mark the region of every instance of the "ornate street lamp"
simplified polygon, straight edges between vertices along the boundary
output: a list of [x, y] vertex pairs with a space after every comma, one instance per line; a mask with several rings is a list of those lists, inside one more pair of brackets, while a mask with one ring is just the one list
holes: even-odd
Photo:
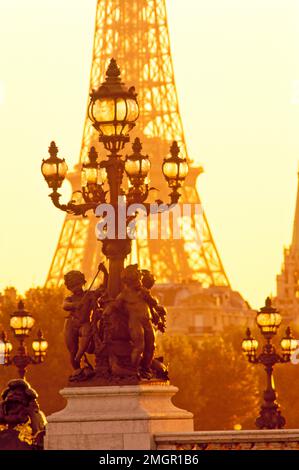
[[[94, 127], [99, 132], [99, 141], [109, 153], [106, 160], [100, 159], [94, 147], [90, 149], [87, 162], [82, 164], [81, 183], [82, 189], [73, 193], [72, 200], [66, 204], [60, 204], [60, 195], [57, 191], [66, 175], [67, 167], [64, 160], [57, 157], [58, 149], [53, 141], [49, 147], [50, 159], [43, 160], [42, 169], [43, 175], [49, 187], [53, 190], [50, 196], [54, 205], [58, 208], [70, 214], [85, 216], [87, 211], [91, 210], [95, 211], [99, 205], [108, 202], [114, 207], [116, 216], [116, 233], [119, 225], [118, 216], [118, 205], [120, 196], [126, 209], [133, 203], [142, 203], [148, 214], [153, 209], [147, 201], [150, 190], [148, 176], [151, 166], [149, 156], [141, 154], [142, 146], [139, 138], [136, 138], [132, 146], [133, 153], [124, 158], [119, 153], [129, 140], [129, 133], [133, 128], [139, 115], [139, 110], [136, 93], [134, 87], [128, 89], [120, 80], [120, 69], [112, 58], [106, 73], [106, 79], [97, 90], [92, 90], [88, 113]], [[120, 275], [124, 265], [124, 260], [131, 250], [131, 240], [127, 233], [125, 238], [107, 238], [102, 241], [103, 245], [102, 250], [104, 254], [109, 260], [108, 293], [112, 299], [119, 293], [121, 284]], [[171, 157], [165, 158], [162, 166], [163, 174], [171, 190], [170, 197], [170, 203], [159, 205], [163, 201], [157, 200], [156, 211], [161, 212], [169, 209], [179, 201], [180, 195], [178, 190], [182, 185], [188, 173], [188, 165], [186, 159], [179, 156], [179, 148], [177, 142], [173, 142], [170, 148]], [[125, 174], [128, 181], [128, 190], [122, 187]], [[106, 201], [108, 193], [110, 199]]]
[[297, 348], [297, 342], [292, 335], [289, 326], [286, 331], [286, 335], [281, 341], [282, 354], [278, 354], [274, 346], [271, 341], [276, 334], [282, 320], [280, 313], [272, 305], [271, 300], [268, 296], [264, 307], [257, 313], [256, 322], [260, 329], [266, 341], [264, 345], [261, 353], [257, 356], [258, 341], [252, 337], [249, 327], [246, 332], [246, 336], [242, 342], [242, 348], [250, 363], [258, 364], [262, 364], [265, 369], [267, 377], [267, 386], [264, 392], [264, 401], [261, 407], [260, 414], [256, 421], [257, 428], [262, 429], [279, 429], [283, 428], [286, 422], [284, 417], [281, 414], [280, 408], [276, 399], [277, 397], [274, 384], [273, 372], [273, 368], [276, 363], [285, 363], [290, 362], [291, 355]]
[[10, 356], [13, 346], [7, 338], [6, 332], [2, 332], [0, 343], [0, 364], [6, 366], [14, 364], [17, 367], [20, 378], [24, 379], [25, 377], [26, 369], [29, 364], [39, 364], [43, 362], [45, 357], [48, 346], [47, 342], [43, 337], [41, 330], [38, 331], [37, 339], [32, 342], [33, 356], [31, 356], [27, 353], [27, 349], [24, 343], [26, 338], [30, 335], [31, 330], [34, 325], [35, 320], [31, 314], [27, 311], [25, 309], [23, 301], [19, 301], [17, 311], [12, 314], [10, 320], [10, 326], [16, 338], [20, 343], [15, 356], [11, 358]]

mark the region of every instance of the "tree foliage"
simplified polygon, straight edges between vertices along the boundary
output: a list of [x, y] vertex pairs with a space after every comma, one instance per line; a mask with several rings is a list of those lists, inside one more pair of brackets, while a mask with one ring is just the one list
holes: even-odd
[[161, 340], [160, 349], [166, 360], [170, 361], [169, 368], [171, 382], [180, 389], [173, 402], [178, 406], [194, 413], [195, 430], [232, 429], [235, 425], [240, 424], [244, 427], [253, 427], [253, 423], [258, 411], [258, 379], [253, 368], [245, 359], [240, 351], [236, 352], [231, 342], [225, 340], [219, 336], [208, 337], [200, 341], [196, 341], [186, 336], [167, 336]]

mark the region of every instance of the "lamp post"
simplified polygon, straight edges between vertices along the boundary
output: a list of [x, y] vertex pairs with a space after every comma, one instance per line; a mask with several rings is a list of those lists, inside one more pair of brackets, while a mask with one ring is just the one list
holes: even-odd
[[283, 428], [286, 422], [281, 413], [276, 394], [273, 375], [273, 368], [276, 363], [286, 363], [290, 362], [291, 355], [297, 348], [297, 341], [293, 337], [289, 326], [286, 330], [286, 335], [280, 342], [282, 354], [278, 354], [275, 347], [272, 343], [272, 339], [276, 334], [282, 320], [280, 313], [272, 305], [271, 300], [268, 296], [265, 303], [265, 306], [261, 308], [256, 317], [256, 322], [260, 329], [262, 334], [266, 341], [264, 345], [261, 353], [257, 356], [258, 341], [252, 337], [249, 327], [246, 332], [246, 336], [242, 343], [242, 348], [250, 363], [261, 364], [264, 366], [267, 378], [267, 385], [264, 394], [264, 401], [261, 407], [260, 414], [255, 423], [258, 429], [279, 429]]
[[35, 338], [32, 343], [33, 356], [29, 355], [25, 344], [25, 340], [30, 334], [31, 330], [34, 325], [35, 321], [34, 317], [26, 310], [23, 301], [18, 302], [18, 309], [11, 315], [10, 322], [10, 326], [16, 338], [19, 342], [19, 346], [15, 355], [11, 358], [10, 356], [13, 348], [12, 344], [8, 339], [6, 333], [2, 332], [0, 339], [0, 350], [1, 364], [5, 366], [14, 365], [17, 367], [20, 379], [25, 379], [26, 368], [30, 364], [39, 364], [43, 362], [46, 355], [48, 344], [40, 330], [38, 331], [36, 340]]
[[[95, 148], [91, 147], [88, 156], [88, 161], [82, 165], [81, 176], [81, 190], [76, 192], [76, 197], [66, 204], [61, 204], [58, 191], [67, 173], [67, 167], [65, 160], [57, 157], [58, 151], [55, 143], [51, 142], [49, 149], [50, 157], [42, 162], [41, 171], [48, 185], [52, 190], [50, 197], [54, 205], [61, 210], [74, 215], [85, 216], [87, 211], [91, 210], [95, 212], [98, 206], [108, 202], [115, 209], [115, 235], [103, 239], [102, 251], [109, 261], [108, 293], [111, 298], [115, 298], [120, 291], [121, 283], [120, 275], [124, 265], [124, 260], [131, 250], [131, 239], [126, 232], [125, 237], [118, 237], [118, 227], [120, 222], [118, 218], [118, 204], [120, 196], [127, 210], [131, 204], [142, 203], [148, 214], [152, 209], [146, 201], [149, 194], [148, 176], [151, 164], [148, 156], [142, 154], [142, 145], [139, 138], [136, 138], [132, 146], [133, 153], [124, 157], [120, 153], [129, 141], [129, 133], [134, 127], [139, 115], [139, 110], [136, 93], [134, 87], [128, 88], [121, 82], [120, 70], [113, 58], [108, 67], [105, 80], [98, 89], [91, 91], [88, 115], [99, 135], [99, 139], [108, 153], [107, 158], [99, 160], [99, 156]], [[162, 171], [170, 189], [170, 204], [163, 204], [156, 212], [166, 211], [179, 201], [180, 195], [178, 191], [187, 176], [188, 166], [186, 159], [180, 156], [177, 142], [173, 142], [170, 149], [170, 157], [165, 158], [162, 167]], [[127, 180], [127, 190], [123, 186], [125, 176]], [[109, 201], [106, 200], [109, 193]], [[157, 203], [163, 202], [157, 199]]]

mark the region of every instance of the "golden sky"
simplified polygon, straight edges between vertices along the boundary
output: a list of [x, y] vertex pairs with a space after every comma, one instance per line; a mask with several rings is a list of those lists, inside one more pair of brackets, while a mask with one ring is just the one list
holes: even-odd
[[[167, 0], [168, 14], [173, 57], [180, 107], [190, 156], [204, 165], [205, 173], [199, 179], [199, 190], [218, 249], [232, 285], [255, 307], [260, 306], [266, 296], [275, 290], [275, 277], [281, 267], [283, 246], [290, 243], [297, 182], [299, 149], [299, 0]], [[0, 183], [1, 199], [0, 262], [0, 289], [12, 284], [22, 291], [33, 285], [43, 285], [56, 245], [64, 215], [52, 206], [47, 196], [49, 192], [40, 173], [41, 158], [46, 156], [49, 143], [53, 138], [70, 165], [78, 160], [87, 100], [96, 0], [0, 0], [0, 150], [1, 160]]]

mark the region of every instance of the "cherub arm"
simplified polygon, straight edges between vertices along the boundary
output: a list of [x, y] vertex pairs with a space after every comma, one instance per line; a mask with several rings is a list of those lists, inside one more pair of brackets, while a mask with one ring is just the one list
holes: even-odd
[[81, 302], [82, 301], [77, 301], [71, 300], [71, 297], [67, 297], [64, 301], [63, 305], [63, 309], [66, 311], [74, 311], [78, 309], [82, 305]]

